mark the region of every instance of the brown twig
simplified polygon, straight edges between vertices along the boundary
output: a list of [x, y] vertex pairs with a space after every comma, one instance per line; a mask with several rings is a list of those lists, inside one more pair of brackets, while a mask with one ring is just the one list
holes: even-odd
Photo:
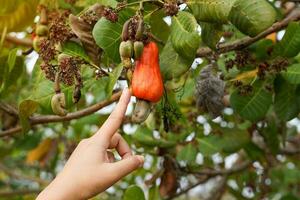
[[190, 174], [201, 175], [213, 176], [224, 175], [230, 175], [241, 171], [247, 168], [251, 165], [252, 162], [250, 161], [246, 161], [236, 166], [229, 169], [213, 170], [205, 170], [198, 172], [189, 172]]
[[152, 33], [148, 33], [148, 36], [153, 40], [162, 45], [164, 45], [164, 41], [160, 39], [153, 34]]
[[48, 182], [39, 178], [35, 177], [28, 176], [23, 174], [21, 174], [8, 168], [2, 164], [0, 162], [0, 168], [3, 172], [11, 177], [18, 179], [28, 180], [31, 181], [36, 182], [42, 185], [44, 185], [48, 184]]
[[281, 154], [290, 155], [300, 154], [300, 148], [298, 149], [290, 149], [286, 148], [281, 150], [280, 151]]
[[210, 179], [214, 177], [212, 177], [207, 176], [202, 178], [199, 181], [194, 184], [193, 184], [185, 189], [184, 189], [177, 193], [172, 196], [169, 197], [165, 200], [171, 200], [184, 194], [196, 187], [206, 182]]
[[235, 50], [240, 50], [245, 48], [265, 37], [272, 33], [277, 32], [283, 29], [288, 26], [289, 23], [293, 21], [298, 21], [300, 18], [300, 9], [298, 8], [292, 11], [286, 18], [279, 22], [274, 23], [272, 26], [258, 35], [252, 38], [250, 37], [246, 37], [242, 39], [229, 43], [220, 44], [217, 49], [216, 52], [212, 51], [211, 49], [206, 47], [204, 48], [199, 48], [197, 51], [197, 57], [206, 57], [211, 55], [214, 53], [220, 54]]
[[206, 182], [210, 179], [219, 175], [226, 176], [240, 172], [244, 170], [250, 166], [252, 162], [250, 161], [244, 161], [243, 163], [235, 167], [230, 168], [232, 169], [214, 170], [198, 172], [187, 172], [187, 173], [196, 175], [200, 175], [201, 179], [196, 183], [181, 191], [177, 193], [172, 196], [168, 197], [167, 200], [170, 200], [180, 196], [183, 194], [187, 193], [190, 190]]
[[7, 42], [22, 46], [28, 47], [32, 47], [33, 45], [33, 41], [31, 39], [27, 38], [20, 39], [10, 35], [6, 35], [5, 38], [5, 39]]
[[145, 181], [145, 183], [148, 187], [149, 186], [153, 185], [158, 178], [161, 177], [164, 171], [163, 169], [159, 169], [155, 172], [154, 173], [151, 178]]
[[9, 114], [14, 116], [18, 116], [18, 112], [17, 109], [10, 105], [6, 103], [2, 102], [0, 102], [0, 109]]
[[210, 193], [210, 195], [209, 199], [212, 200], [221, 200], [223, 196], [226, 191], [227, 185], [226, 185], [228, 178], [227, 176], [224, 176], [219, 180], [218, 181], [214, 187], [214, 188]]
[[[70, 121], [74, 119], [78, 119], [88, 115], [92, 114], [101, 109], [111, 104], [119, 99], [121, 95], [122, 91], [120, 91], [112, 95], [110, 99], [103, 101], [86, 108], [76, 112], [70, 113], [65, 116], [50, 115], [40, 116], [36, 116], [29, 118], [30, 122], [32, 126], [40, 124], [44, 124], [57, 122], [61, 122]], [[10, 136], [23, 130], [20, 126], [19, 126], [11, 129], [9, 129], [0, 133], [0, 137]]]

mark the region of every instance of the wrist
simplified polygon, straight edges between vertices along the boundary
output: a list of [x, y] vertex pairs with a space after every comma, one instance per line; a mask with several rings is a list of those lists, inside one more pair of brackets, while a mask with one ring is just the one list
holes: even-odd
[[77, 187], [74, 182], [67, 179], [65, 181], [62, 174], [59, 174], [42, 192], [38, 195], [37, 200], [50, 200], [48, 199], [55, 200], [63, 200], [67, 199], [78, 200], [83, 200], [82, 195], [81, 196]]

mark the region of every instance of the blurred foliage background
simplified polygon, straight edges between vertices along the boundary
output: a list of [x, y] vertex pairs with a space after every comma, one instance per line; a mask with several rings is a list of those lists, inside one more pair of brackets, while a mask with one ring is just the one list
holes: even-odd
[[[120, 95], [120, 90], [127, 86], [126, 71], [120, 63], [119, 49], [122, 27], [126, 20], [141, 13], [147, 28], [147, 37], [159, 44], [160, 52], [160, 68], [165, 81], [165, 96], [154, 106], [150, 115], [143, 124], [132, 124], [131, 117], [136, 101], [133, 96], [120, 132], [136, 153], [145, 155], [146, 160], [143, 167], [93, 199], [157, 200], [162, 199], [203, 199], [207, 200], [256, 199], [289, 200], [300, 199], [300, 173], [299, 164], [300, 147], [299, 122], [300, 100], [300, 26], [298, 21], [300, 17], [299, 2], [283, 0], [198, 0], [177, 1], [173, 0], [129, 0], [125, 1], [105, 0], [0, 0], [0, 128], [0, 199], [33, 199], [58, 173], [80, 140], [92, 135], [108, 116]], [[51, 100], [56, 91], [53, 81], [59, 68], [61, 90], [66, 98], [67, 116], [56, 116], [51, 109]], [[58, 59], [61, 54], [68, 56], [64, 65]], [[75, 17], [73, 22], [68, 18], [71, 14]]]

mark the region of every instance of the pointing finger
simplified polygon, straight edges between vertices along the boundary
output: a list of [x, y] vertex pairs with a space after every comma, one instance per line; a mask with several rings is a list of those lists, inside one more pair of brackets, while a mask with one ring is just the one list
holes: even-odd
[[97, 139], [95, 140], [104, 140], [105, 143], [109, 143], [112, 136], [116, 133], [122, 122], [124, 118], [125, 113], [131, 96], [130, 92], [128, 88], [127, 88], [125, 89], [124, 89], [119, 101], [117, 105], [106, 121], [102, 126], [96, 133], [93, 137]]

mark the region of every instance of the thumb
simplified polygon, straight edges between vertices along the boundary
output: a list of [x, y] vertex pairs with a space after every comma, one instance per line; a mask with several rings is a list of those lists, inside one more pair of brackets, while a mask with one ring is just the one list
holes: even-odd
[[118, 180], [129, 174], [135, 170], [143, 165], [144, 161], [144, 157], [139, 155], [134, 155], [126, 158], [117, 162], [111, 164], [111, 170], [112, 170], [116, 180]]

